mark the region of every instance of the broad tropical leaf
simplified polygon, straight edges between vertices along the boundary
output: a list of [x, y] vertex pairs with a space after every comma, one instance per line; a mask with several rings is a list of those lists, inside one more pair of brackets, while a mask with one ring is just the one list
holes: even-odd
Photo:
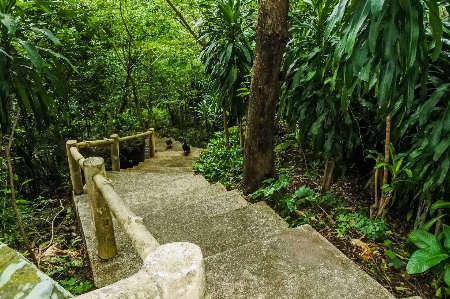
[[422, 273], [434, 266], [438, 264], [442, 261], [448, 259], [449, 255], [444, 249], [437, 247], [438, 248], [432, 247], [424, 249], [420, 249], [414, 252], [411, 256], [406, 268], [408, 274], [415, 274]]

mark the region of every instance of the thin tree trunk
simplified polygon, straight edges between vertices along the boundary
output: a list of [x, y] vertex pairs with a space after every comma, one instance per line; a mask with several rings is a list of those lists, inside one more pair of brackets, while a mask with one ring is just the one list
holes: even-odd
[[238, 125], [240, 141], [240, 148], [241, 152], [243, 151], [244, 147], [244, 137], [245, 139], [243, 129], [242, 118], [241, 118], [239, 119], [238, 120]]
[[135, 81], [133, 77], [132, 78], [132, 73], [134, 66], [132, 55], [132, 46], [134, 38], [133, 35], [129, 29], [126, 21], [123, 15], [122, 6], [122, 2], [120, 2], [120, 13], [121, 19], [128, 37], [127, 42], [127, 50], [126, 48], [127, 53], [125, 55], [125, 51], [123, 51], [124, 57], [124, 61], [122, 64], [127, 74], [127, 81], [130, 80], [132, 89], [133, 99], [135, 106], [136, 110], [136, 114], [143, 132], [147, 130], [142, 116], [142, 112], [139, 101], [137, 89]]
[[225, 148], [228, 149], [229, 147], [229, 136], [228, 121], [227, 112], [225, 107], [222, 107], [223, 117], [223, 123], [225, 139]]
[[14, 180], [14, 175], [12, 167], [11, 156], [10, 154], [14, 135], [15, 129], [17, 125], [20, 114], [20, 109], [18, 109], [14, 121], [11, 131], [11, 133], [8, 144], [5, 151], [8, 167], [9, 173], [9, 177], [12, 203], [18, 225], [23, 239], [28, 252], [33, 263], [38, 267], [38, 263], [35, 255], [31, 247], [28, 239], [24, 229], [20, 213], [17, 206], [15, 193]]
[[139, 122], [143, 132], [147, 131], [146, 130], [146, 127], [144, 121], [143, 122], [142, 112], [138, 96], [137, 89], [134, 78], [133, 78], [131, 73], [128, 75], [130, 76], [130, 80], [132, 85], [132, 89], [133, 97]]
[[[379, 172], [379, 168], [377, 168], [375, 169], [374, 178], [374, 204], [370, 206], [370, 219], [374, 219], [379, 205], [378, 186], [378, 180]], [[379, 162], [379, 158], [377, 158], [376, 161], [377, 164]]]
[[325, 185], [325, 191], [327, 191], [331, 188], [330, 187], [332, 180], [334, 170], [335, 166], [335, 161], [331, 160], [329, 168]]
[[[383, 187], [382, 191], [382, 195], [377, 208], [378, 210], [376, 214], [376, 218], [379, 218], [383, 213], [384, 208], [386, 207], [393, 193], [393, 187], [395, 186], [391, 186], [391, 188], [387, 193]], [[391, 119], [389, 114], [386, 118], [386, 135], [384, 155], [384, 161], [389, 164], [390, 152], [390, 141]], [[384, 166], [383, 179], [382, 186], [388, 184], [388, 179], [389, 175], [388, 168]]]
[[324, 173], [321, 186], [321, 193], [323, 193], [324, 192], [326, 183], [328, 170], [329, 162], [329, 157], [326, 157], [324, 168]]
[[[391, 121], [390, 116], [389, 114], [386, 118], [386, 139], [385, 143], [384, 160], [387, 163], [389, 163], [390, 153], [390, 133]], [[384, 167], [383, 181], [383, 185], [387, 184], [388, 182], [388, 175], [389, 177], [388, 168], [386, 167]]]
[[248, 194], [258, 189], [264, 180], [275, 176], [274, 153], [274, 140], [276, 103], [279, 97], [280, 84], [278, 83], [283, 54], [288, 40], [288, 16], [289, 0], [259, 0], [258, 5], [258, 14], [256, 26], [256, 44], [251, 83], [244, 154], [243, 192]]

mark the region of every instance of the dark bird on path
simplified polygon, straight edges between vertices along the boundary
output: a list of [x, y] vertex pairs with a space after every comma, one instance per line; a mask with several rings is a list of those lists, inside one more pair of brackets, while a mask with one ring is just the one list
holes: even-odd
[[172, 148], [172, 141], [173, 140], [170, 139], [166, 140], [167, 149], [168, 148]]
[[184, 143], [182, 144], [182, 148], [183, 150], [185, 155], [188, 155], [190, 152], [190, 147], [187, 143], [185, 139], [184, 138]]

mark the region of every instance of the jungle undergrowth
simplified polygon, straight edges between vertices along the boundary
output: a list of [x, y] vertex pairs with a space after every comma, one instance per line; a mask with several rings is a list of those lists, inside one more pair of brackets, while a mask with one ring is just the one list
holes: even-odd
[[[77, 222], [71, 199], [58, 197], [52, 198], [39, 197], [34, 200], [18, 199], [17, 203], [33, 249], [37, 258], [40, 270], [58, 282], [67, 290], [74, 295], [79, 295], [94, 289], [91, 271], [87, 263], [87, 255]], [[1, 220], [0, 231], [0, 241], [20, 252], [27, 257], [22, 238], [17, 228], [17, 224], [13, 215], [7, 190], [3, 190], [0, 194], [0, 216]]]
[[408, 275], [406, 271], [406, 265], [415, 248], [407, 240], [408, 233], [412, 230], [412, 225], [392, 210], [387, 220], [370, 220], [368, 207], [371, 203], [371, 196], [363, 186], [368, 179], [357, 170], [353, 170], [354, 174], [335, 180], [329, 191], [321, 193], [320, 188], [323, 163], [315, 159], [309, 151], [302, 152], [300, 148], [290, 147], [276, 152], [277, 156], [276, 166], [279, 177], [266, 180], [264, 187], [246, 197], [251, 202], [262, 200], [266, 201], [273, 209], [293, 227], [304, 224], [309, 224], [325, 237], [334, 245], [393, 294], [396, 298], [403, 298], [417, 295], [423, 298], [446, 298], [436, 281], [429, 272], [418, 275]]

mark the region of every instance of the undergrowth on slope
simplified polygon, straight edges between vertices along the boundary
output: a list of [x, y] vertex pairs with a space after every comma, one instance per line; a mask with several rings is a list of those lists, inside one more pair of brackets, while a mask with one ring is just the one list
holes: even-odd
[[224, 185], [227, 189], [231, 189], [235, 187], [242, 178], [243, 164], [243, 157], [239, 147], [239, 135], [238, 130], [234, 128], [230, 128], [230, 145], [228, 149], [225, 148], [225, 141], [224, 132], [216, 132], [197, 161], [193, 163], [193, 168], [195, 172], [204, 176], [207, 180], [219, 182]]
[[[59, 283], [72, 294], [77, 295], [90, 291], [94, 287], [91, 281], [90, 270], [86, 262], [86, 253], [83, 241], [79, 233], [75, 214], [69, 199], [49, 199], [42, 196], [32, 201], [21, 198], [16, 201], [28, 236], [37, 259], [40, 270], [48, 275]], [[0, 190], [0, 241], [20, 252], [26, 257], [28, 256], [12, 210], [8, 190]]]

